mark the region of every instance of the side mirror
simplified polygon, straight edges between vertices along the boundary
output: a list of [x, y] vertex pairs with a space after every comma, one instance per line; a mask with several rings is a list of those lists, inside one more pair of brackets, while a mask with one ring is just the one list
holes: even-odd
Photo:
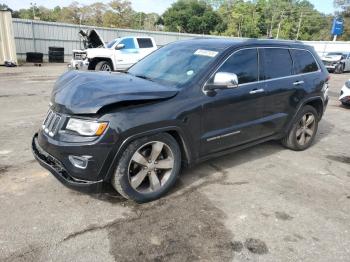
[[124, 44], [119, 44], [114, 48], [117, 50], [123, 49], [125, 46]]
[[236, 88], [238, 85], [238, 79], [237, 75], [233, 73], [223, 72], [219, 72], [215, 74], [213, 81], [214, 82], [210, 84], [206, 84], [205, 89], [205, 90], [210, 91], [208, 90], [225, 89]]

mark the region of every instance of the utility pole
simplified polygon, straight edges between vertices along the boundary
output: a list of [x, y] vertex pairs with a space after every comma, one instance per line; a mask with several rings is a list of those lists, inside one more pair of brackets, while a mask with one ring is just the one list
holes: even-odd
[[32, 8], [33, 16], [33, 20], [35, 20], [35, 11], [36, 3], [32, 3], [32, 1], [30, 4]]
[[281, 17], [280, 21], [278, 25], [278, 28], [276, 38], [277, 40], [279, 37], [279, 36], [281, 25], [284, 15], [284, 11], [285, 13], [284, 9], [281, 13]]
[[298, 26], [296, 38], [297, 41], [299, 36], [302, 20], [303, 14], [303, 12], [301, 12], [299, 21]]

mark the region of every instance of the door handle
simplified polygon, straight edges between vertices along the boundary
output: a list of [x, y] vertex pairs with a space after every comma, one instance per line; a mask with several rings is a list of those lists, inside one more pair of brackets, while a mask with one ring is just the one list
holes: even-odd
[[261, 88], [262, 89], [255, 89], [250, 91], [249, 94], [252, 94], [263, 93], [265, 90]]
[[296, 86], [297, 85], [299, 85], [304, 84], [304, 81], [300, 80], [302, 81], [297, 81], [292, 84]]

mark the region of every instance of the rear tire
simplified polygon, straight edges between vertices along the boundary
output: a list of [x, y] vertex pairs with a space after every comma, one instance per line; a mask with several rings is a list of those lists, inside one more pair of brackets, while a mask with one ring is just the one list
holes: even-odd
[[311, 106], [306, 105], [299, 111], [291, 128], [286, 137], [284, 137], [281, 141], [284, 146], [290, 149], [297, 151], [301, 151], [306, 149], [311, 146], [317, 133], [319, 116], [315, 108]]
[[95, 67], [95, 71], [113, 71], [112, 68], [112, 66], [110, 62], [106, 61], [101, 61], [97, 63]]
[[123, 153], [119, 161], [111, 182], [114, 188], [124, 197], [141, 203], [151, 201], [159, 198], [169, 191], [175, 182], [180, 171], [181, 163], [181, 151], [177, 142], [172, 136], [166, 133], [158, 134], [137, 139], [130, 144]]

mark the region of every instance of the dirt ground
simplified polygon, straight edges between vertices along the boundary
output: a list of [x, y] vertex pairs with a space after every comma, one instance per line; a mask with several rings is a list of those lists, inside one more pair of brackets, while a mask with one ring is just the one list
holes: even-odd
[[27, 66], [16, 68], [0, 68], [0, 261], [209, 261], [350, 261], [350, 109], [341, 107], [337, 99], [341, 87], [350, 74], [332, 75], [330, 89], [330, 103], [320, 124], [317, 138], [311, 149], [301, 152], [294, 152], [283, 148], [276, 142], [267, 143], [206, 162], [191, 169], [184, 170], [176, 186], [166, 197], [154, 202], [140, 205], [123, 199], [113, 192], [93, 195], [82, 194], [66, 188], [34, 161], [30, 148], [32, 135], [39, 128], [48, 108], [49, 96], [55, 80], [66, 69], [65, 65], [45, 65], [41, 67]]

